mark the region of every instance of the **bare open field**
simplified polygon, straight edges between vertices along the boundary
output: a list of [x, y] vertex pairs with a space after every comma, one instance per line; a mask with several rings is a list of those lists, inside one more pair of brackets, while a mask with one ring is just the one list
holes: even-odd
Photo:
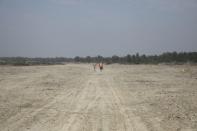
[[69, 64], [67, 65], [45, 66], [30, 66], [24, 67], [0, 66], [0, 130], [3, 131], [197, 131], [197, 66], [181, 65], [183, 66], [151, 65], [107, 65], [102, 73], [93, 71], [92, 65], [78, 64]]

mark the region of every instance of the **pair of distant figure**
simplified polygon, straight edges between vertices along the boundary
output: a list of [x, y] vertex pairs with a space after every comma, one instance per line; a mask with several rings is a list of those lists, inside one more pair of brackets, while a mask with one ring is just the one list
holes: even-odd
[[99, 67], [99, 68], [102, 73], [103, 67], [103, 63], [98, 63], [100, 64], [93, 64], [94, 71], [96, 71], [96, 68]]

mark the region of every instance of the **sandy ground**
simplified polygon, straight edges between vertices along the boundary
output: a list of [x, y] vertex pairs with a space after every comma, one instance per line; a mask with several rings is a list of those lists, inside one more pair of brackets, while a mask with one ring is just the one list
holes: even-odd
[[106, 65], [103, 72], [94, 72], [92, 65], [84, 64], [66, 64], [68, 65], [44, 66], [30, 66], [24, 67], [0, 66], [0, 130], [3, 131], [197, 131], [197, 66], [181, 65], [183, 66], [151, 65]]

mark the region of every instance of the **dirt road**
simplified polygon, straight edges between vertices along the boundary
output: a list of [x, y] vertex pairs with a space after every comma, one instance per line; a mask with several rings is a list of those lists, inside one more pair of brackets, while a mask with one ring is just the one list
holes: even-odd
[[92, 65], [74, 64], [67, 64], [69, 65], [47, 66], [13, 67], [0, 66], [0, 130], [3, 131], [167, 131], [197, 131], [197, 68], [194, 66], [161, 66], [142, 65], [138, 66], [114, 65], [106, 66], [103, 72], [94, 72]]

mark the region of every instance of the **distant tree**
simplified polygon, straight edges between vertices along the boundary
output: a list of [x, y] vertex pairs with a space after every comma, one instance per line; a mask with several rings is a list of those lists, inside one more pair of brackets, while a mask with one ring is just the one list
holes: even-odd
[[120, 63], [120, 61], [118, 60], [120, 60], [119, 56], [115, 55], [113, 55], [112, 58], [112, 62], [115, 63]]
[[132, 63], [132, 57], [129, 53], [126, 57], [126, 63]]
[[80, 62], [81, 58], [78, 56], [77, 55], [74, 59], [75, 62]]
[[88, 63], [90, 63], [92, 60], [90, 56], [87, 56], [85, 59], [87, 60], [84, 60]]
[[145, 54], [144, 54], [140, 57], [141, 61], [140, 59], [141, 63], [146, 64], [147, 62], [147, 58]]
[[135, 64], [140, 64], [140, 57], [139, 53], [136, 53]]

